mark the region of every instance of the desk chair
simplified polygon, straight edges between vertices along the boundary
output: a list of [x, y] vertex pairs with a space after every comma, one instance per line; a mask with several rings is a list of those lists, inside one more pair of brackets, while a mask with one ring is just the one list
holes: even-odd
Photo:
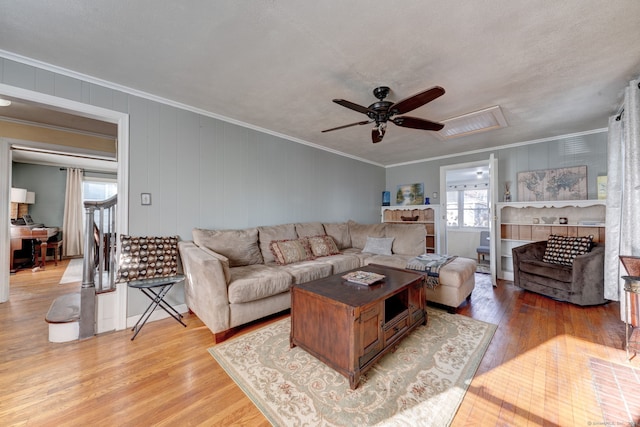
[[489, 231], [482, 231], [480, 234], [480, 245], [476, 248], [477, 254], [477, 258], [479, 264], [481, 260], [485, 260], [485, 255], [490, 255], [490, 235]]

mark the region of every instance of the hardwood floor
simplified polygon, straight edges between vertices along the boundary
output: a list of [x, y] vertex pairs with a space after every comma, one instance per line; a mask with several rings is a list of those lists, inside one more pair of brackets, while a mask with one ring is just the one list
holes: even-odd
[[[268, 426], [266, 419], [206, 351], [214, 344], [212, 335], [196, 316], [187, 314], [184, 328], [171, 318], [147, 324], [134, 341], [130, 341], [131, 331], [120, 331], [77, 342], [57, 344], [48, 342], [48, 327], [43, 318], [54, 296], [78, 290], [80, 284], [57, 285], [68, 261], [55, 266], [49, 265], [41, 272], [22, 271], [11, 277], [11, 301], [0, 305], [0, 425], [108, 425], [131, 426], [154, 425], [231, 425]], [[492, 288], [487, 275], [478, 275], [478, 282], [470, 303], [457, 310], [460, 314], [496, 324], [498, 328], [452, 425], [534, 425], [583, 426], [601, 424], [603, 417], [592, 384], [588, 358], [595, 357], [628, 366], [623, 349], [624, 325], [618, 319], [619, 303], [589, 308], [581, 308], [517, 289], [508, 282], [502, 282], [498, 288]], [[274, 319], [270, 319], [247, 327], [244, 333]], [[632, 359], [631, 366], [639, 367], [640, 363]]]

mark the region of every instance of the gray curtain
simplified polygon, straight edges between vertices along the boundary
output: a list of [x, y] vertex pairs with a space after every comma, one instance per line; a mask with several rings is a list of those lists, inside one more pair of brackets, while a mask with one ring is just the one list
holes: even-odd
[[67, 175], [65, 199], [63, 222], [63, 255], [74, 257], [83, 255], [83, 214], [82, 191], [83, 173], [82, 169], [72, 168], [67, 168]]
[[640, 256], [640, 186], [640, 95], [639, 80], [633, 80], [625, 90], [624, 109], [620, 116], [614, 116], [609, 119], [608, 148], [608, 174], [606, 216], [605, 298], [621, 301], [621, 318], [625, 311], [623, 293], [624, 281], [619, 278], [627, 273], [619, 260], [619, 255]]

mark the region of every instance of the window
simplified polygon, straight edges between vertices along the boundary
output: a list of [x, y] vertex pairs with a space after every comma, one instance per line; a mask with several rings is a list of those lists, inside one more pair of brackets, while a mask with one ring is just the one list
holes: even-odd
[[108, 199], [117, 193], [117, 182], [114, 180], [109, 180], [89, 177], [84, 179], [83, 184], [83, 201], [100, 201]]
[[[116, 180], [90, 177], [85, 177], [83, 183], [83, 202], [88, 201], [103, 201], [117, 194], [117, 184]], [[102, 229], [103, 227], [100, 221], [100, 213], [97, 209], [94, 213], [94, 221], [97, 226]], [[111, 220], [111, 218], [103, 218], [103, 219], [107, 225]]]
[[451, 190], [447, 191], [447, 227], [452, 228], [489, 228], [489, 205], [488, 201], [489, 189], [474, 189]]

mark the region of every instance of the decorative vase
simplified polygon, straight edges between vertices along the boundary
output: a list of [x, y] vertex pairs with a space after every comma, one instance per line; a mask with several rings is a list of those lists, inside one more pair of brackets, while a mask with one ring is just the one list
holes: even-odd
[[505, 183], [504, 202], [511, 202], [510, 184], [507, 182]]
[[382, 194], [382, 206], [390, 206], [390, 192], [388, 191], [383, 191]]

